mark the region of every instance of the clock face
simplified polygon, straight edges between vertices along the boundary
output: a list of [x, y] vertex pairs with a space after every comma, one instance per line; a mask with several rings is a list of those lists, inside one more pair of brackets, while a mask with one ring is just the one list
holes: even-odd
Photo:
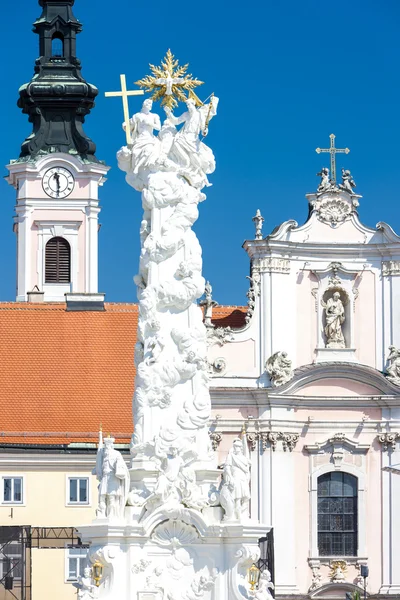
[[65, 198], [73, 191], [75, 183], [74, 177], [70, 171], [62, 167], [55, 167], [48, 170], [43, 177], [43, 188], [47, 195], [53, 198]]

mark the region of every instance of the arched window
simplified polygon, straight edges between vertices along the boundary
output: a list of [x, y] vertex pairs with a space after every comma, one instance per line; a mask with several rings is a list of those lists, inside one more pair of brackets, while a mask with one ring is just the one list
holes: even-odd
[[70, 283], [70, 272], [71, 254], [69, 242], [61, 237], [54, 237], [47, 242], [45, 253], [45, 283]]
[[318, 547], [320, 556], [357, 556], [358, 545], [357, 526], [357, 477], [344, 472], [333, 471], [318, 477]]
[[62, 34], [57, 32], [53, 35], [52, 40], [52, 57], [64, 57], [64, 38]]

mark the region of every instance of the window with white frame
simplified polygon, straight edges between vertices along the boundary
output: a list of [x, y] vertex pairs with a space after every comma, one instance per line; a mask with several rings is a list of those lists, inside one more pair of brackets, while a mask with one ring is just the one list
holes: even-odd
[[3, 476], [2, 479], [2, 503], [19, 504], [23, 503], [23, 477], [13, 477]]
[[67, 548], [66, 553], [66, 581], [70, 582], [74, 582], [78, 580], [78, 577], [84, 575], [84, 569], [87, 563], [87, 548]]
[[68, 487], [67, 494], [68, 504], [89, 504], [89, 477], [69, 477], [68, 480]]

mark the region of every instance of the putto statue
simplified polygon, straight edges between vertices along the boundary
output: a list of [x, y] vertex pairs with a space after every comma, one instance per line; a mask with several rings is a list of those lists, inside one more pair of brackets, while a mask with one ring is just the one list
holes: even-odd
[[271, 575], [270, 570], [266, 569], [261, 573], [258, 585], [258, 589], [254, 592], [250, 592], [252, 598], [256, 600], [273, 600], [273, 597], [270, 591], [272, 589], [274, 589], [274, 585], [271, 580]]
[[392, 383], [396, 385], [400, 386], [400, 349], [396, 348], [394, 345], [389, 346], [388, 366], [386, 369], [387, 379]]
[[329, 169], [325, 167], [321, 169], [321, 171], [316, 176], [321, 177], [321, 181], [317, 189], [317, 193], [322, 193], [328, 191], [332, 188], [332, 186], [329, 175]]
[[250, 482], [250, 462], [246, 434], [244, 433], [242, 439], [235, 439], [227, 458], [223, 469], [222, 482], [220, 493], [220, 502], [225, 512], [224, 521], [237, 521], [242, 522], [249, 518]]
[[90, 567], [85, 567], [83, 576], [78, 576], [78, 582], [74, 585], [78, 590], [77, 596], [79, 600], [92, 600], [98, 597], [98, 588], [93, 584], [92, 575], [92, 571]]
[[266, 365], [266, 369], [269, 376], [273, 385], [277, 387], [282, 385], [288, 382], [293, 376], [292, 365], [292, 361], [288, 357], [287, 352], [276, 352], [267, 360]]
[[323, 299], [320, 301], [325, 311], [325, 325], [324, 330], [326, 338], [326, 348], [346, 348], [345, 340], [342, 329], [342, 325], [345, 320], [345, 310], [342, 302], [340, 298], [340, 294], [337, 290], [330, 299], [325, 303]]
[[352, 195], [355, 193], [353, 189], [357, 186], [356, 185], [351, 175], [351, 172], [342, 168], [342, 184], [338, 185], [340, 189], [347, 192]]
[[99, 482], [99, 497], [98, 508], [96, 514], [98, 518], [123, 519], [124, 515], [124, 511], [129, 491], [130, 479], [129, 472], [125, 462], [120, 452], [114, 449], [114, 445], [115, 439], [111, 437], [106, 437], [103, 443], [101, 434], [96, 461], [96, 466], [92, 473], [96, 475]]

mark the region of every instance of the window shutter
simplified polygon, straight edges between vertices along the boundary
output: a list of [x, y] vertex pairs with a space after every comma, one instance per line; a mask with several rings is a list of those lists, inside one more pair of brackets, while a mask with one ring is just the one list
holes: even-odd
[[46, 246], [45, 259], [45, 283], [70, 283], [70, 245], [66, 239], [59, 237], [55, 237], [50, 239]]

